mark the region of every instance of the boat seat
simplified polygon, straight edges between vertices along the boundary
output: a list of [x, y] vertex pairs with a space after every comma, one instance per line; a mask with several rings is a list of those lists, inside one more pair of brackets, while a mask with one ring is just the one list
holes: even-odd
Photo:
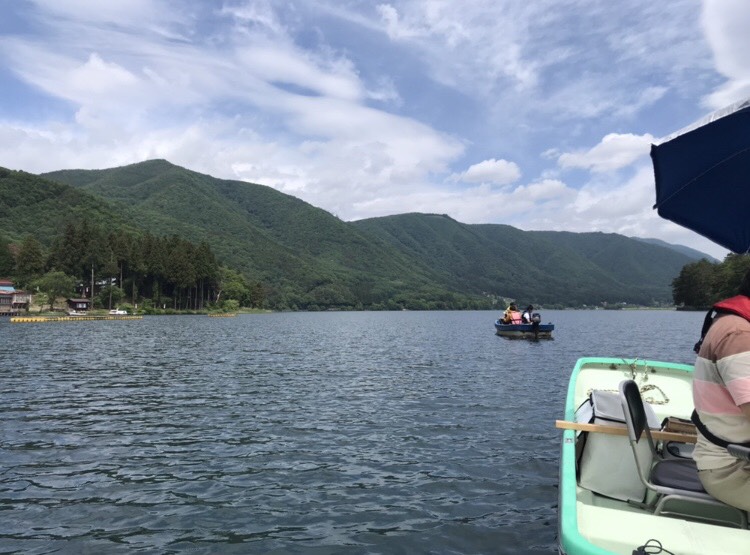
[[[628, 431], [628, 435], [640, 480], [653, 495], [650, 502], [637, 505], [658, 515], [677, 516], [719, 524], [731, 524], [740, 528], [747, 528], [747, 512], [726, 504], [716, 499], [706, 492], [699, 478], [696, 463], [691, 459], [665, 459], [657, 450], [648, 424], [643, 402], [638, 385], [632, 380], [624, 380], [619, 387], [621, 401]], [[646, 469], [639, 460], [637, 448], [638, 443], [644, 435], [650, 447], [654, 462]]]
[[652, 467], [650, 479], [653, 484], [659, 486], [701, 493], [705, 493], [705, 489], [699, 479], [696, 465], [693, 460], [683, 459], [680, 460], [674, 459], [659, 461]]

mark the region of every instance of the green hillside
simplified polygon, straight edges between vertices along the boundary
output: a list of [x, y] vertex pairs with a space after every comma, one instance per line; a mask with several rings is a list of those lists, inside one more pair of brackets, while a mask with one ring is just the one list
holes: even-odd
[[641, 304], [670, 303], [672, 281], [693, 258], [677, 250], [613, 234], [522, 231], [506, 225], [489, 224], [471, 225], [433, 214], [405, 214], [346, 223], [319, 208], [266, 186], [237, 181], [223, 180], [181, 168], [161, 159], [103, 170], [65, 170], [37, 176], [2, 169], [0, 175], [0, 235], [15, 243], [30, 233], [48, 245], [71, 218], [92, 217], [95, 221], [159, 236], [176, 235], [197, 244], [205, 240], [222, 264], [240, 270], [250, 281], [264, 283], [271, 308], [450, 308], [491, 307], [494, 297], [512, 298], [525, 302], [573, 306], [623, 302]]
[[426, 265], [432, 260], [452, 286], [475, 293], [489, 292], [507, 297], [538, 302], [572, 305], [627, 302], [637, 304], [665, 303], [671, 300], [671, 282], [685, 264], [692, 262], [691, 258], [667, 248], [647, 244], [614, 234], [550, 232], [525, 232], [509, 226], [492, 224], [471, 225], [458, 222], [446, 216], [418, 214], [406, 214], [355, 222], [354, 225], [385, 240]]
[[118, 212], [108, 201], [85, 193], [69, 186], [43, 179], [33, 174], [0, 168], [0, 233], [10, 241], [19, 241], [27, 235], [32, 234], [42, 243], [49, 244], [61, 233], [66, 222], [80, 219], [86, 216], [92, 220], [123, 228], [131, 228], [127, 216]]
[[671, 294], [671, 282], [686, 263], [693, 262], [692, 258], [676, 250], [631, 239], [617, 234], [607, 233], [531, 232], [533, 234], [575, 251], [599, 267], [608, 270], [607, 273], [615, 279], [625, 284], [636, 285], [642, 293], [655, 297], [664, 292], [665, 285]]

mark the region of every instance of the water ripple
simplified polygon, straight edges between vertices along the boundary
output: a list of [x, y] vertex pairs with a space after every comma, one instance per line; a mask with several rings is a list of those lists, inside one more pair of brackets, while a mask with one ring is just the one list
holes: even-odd
[[[672, 313], [608, 314], [553, 313], [559, 330], [554, 342], [537, 343], [507, 341], [492, 334], [493, 313], [410, 313], [274, 314], [221, 319], [198, 317], [156, 317], [135, 321], [82, 322], [40, 326], [0, 323], [2, 372], [0, 384], [0, 553], [323, 553], [554, 553], [559, 437], [551, 422], [561, 414], [567, 378], [578, 355], [635, 356], [685, 361], [701, 316]], [[638, 332], [651, 322], [665, 332], [659, 338]], [[585, 325], [584, 318], [600, 318], [595, 326]]]

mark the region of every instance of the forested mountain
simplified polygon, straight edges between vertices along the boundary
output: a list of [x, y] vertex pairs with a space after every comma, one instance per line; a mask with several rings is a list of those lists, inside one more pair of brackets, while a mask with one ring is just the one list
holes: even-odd
[[110, 170], [53, 172], [43, 177], [73, 186], [116, 203], [120, 210], [129, 214], [133, 222], [151, 233], [176, 233], [192, 241], [207, 241], [220, 260], [244, 273], [250, 280], [263, 282], [269, 289], [269, 297], [275, 306], [293, 308], [386, 305], [396, 309], [407, 298], [454, 302], [453, 295], [435, 279], [430, 268], [418, 265], [386, 244], [366, 236], [350, 225], [322, 210], [268, 187], [244, 182], [222, 180], [187, 170], [160, 159]]
[[0, 169], [0, 234], [13, 243], [32, 233], [46, 246], [61, 233], [68, 219], [87, 217], [115, 228], [158, 236], [176, 235], [197, 244], [206, 242], [221, 263], [238, 270], [250, 281], [263, 283], [270, 308], [489, 308], [496, 297], [567, 306], [622, 302], [648, 304], [671, 302], [671, 283], [684, 265], [696, 259], [675, 250], [612, 234], [591, 233], [525, 232], [506, 225], [466, 225], [443, 215], [407, 214], [348, 223], [298, 199], [262, 185], [218, 179], [181, 168], [159, 159], [117, 168], [102, 170], [66, 170], [37, 176]]
[[8, 241], [20, 242], [28, 234], [34, 235], [42, 244], [51, 244], [55, 237], [59, 236], [68, 221], [79, 220], [86, 216], [98, 221], [109, 222], [112, 226], [133, 229], [126, 216], [118, 212], [107, 200], [93, 196], [65, 185], [43, 179], [33, 174], [0, 168], [0, 236], [4, 235]]
[[455, 287], [472, 292], [496, 292], [506, 297], [532, 299], [538, 302], [572, 305], [627, 302], [647, 305], [669, 301], [671, 297], [671, 281], [685, 264], [694, 260], [671, 249], [653, 246], [616, 234], [522, 231], [509, 226], [493, 224], [468, 225], [457, 222], [447, 216], [416, 214], [407, 214], [359, 221], [353, 224], [385, 240], [424, 263], [431, 261], [440, 268]]

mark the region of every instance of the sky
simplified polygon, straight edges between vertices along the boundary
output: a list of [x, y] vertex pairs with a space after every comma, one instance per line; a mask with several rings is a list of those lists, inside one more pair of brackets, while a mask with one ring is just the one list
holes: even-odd
[[66, 169], [110, 168], [157, 158], [215, 177], [264, 184], [324, 209], [346, 221], [411, 212], [446, 214], [461, 222], [506, 224], [525, 230], [611, 232], [686, 245], [721, 259], [727, 250], [656, 215], [651, 144], [717, 109], [750, 96], [750, 3], [745, 0], [464, 0], [106, 0], [0, 0], [0, 166], [35, 173]]

